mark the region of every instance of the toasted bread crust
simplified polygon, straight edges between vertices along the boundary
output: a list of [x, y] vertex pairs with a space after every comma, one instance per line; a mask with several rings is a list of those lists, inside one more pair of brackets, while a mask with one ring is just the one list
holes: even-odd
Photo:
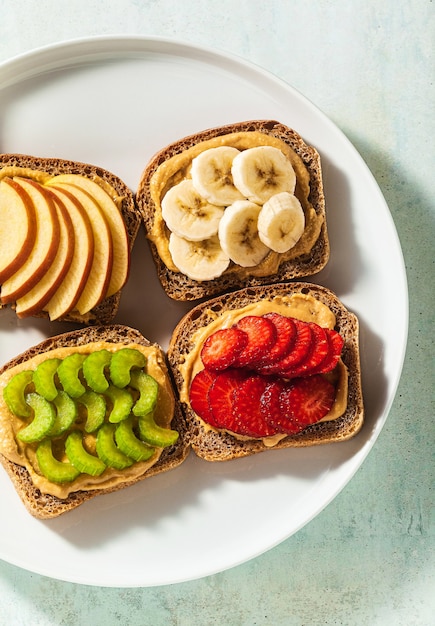
[[[188, 435], [185, 422], [177, 402], [171, 427], [179, 432], [178, 441], [172, 446], [164, 449], [158, 461], [142, 477], [109, 488], [87, 491], [80, 491], [72, 493], [65, 499], [42, 493], [34, 485], [26, 468], [10, 461], [0, 454], [0, 461], [13, 483], [16, 490], [27, 509], [35, 517], [41, 519], [53, 518], [73, 509], [94, 497], [122, 489], [149, 477], [176, 467], [184, 461], [189, 452]], [[146, 346], [154, 345], [158, 348], [157, 344], [151, 344], [139, 331], [123, 325], [111, 325], [90, 327], [51, 337], [30, 348], [7, 363], [0, 370], [0, 375], [7, 369], [26, 361], [36, 355], [56, 348], [82, 345], [92, 342], [105, 341], [123, 344], [134, 343]]]
[[[183, 379], [179, 366], [193, 347], [192, 338], [194, 332], [214, 320], [222, 312], [241, 308], [253, 302], [278, 296], [300, 293], [310, 295], [328, 306], [336, 317], [336, 327], [345, 341], [342, 355], [342, 359], [348, 370], [349, 378], [349, 389], [346, 413], [336, 420], [317, 423], [307, 428], [299, 434], [285, 437], [274, 448], [302, 447], [347, 440], [357, 434], [363, 424], [364, 413], [361, 383], [358, 334], [359, 329], [357, 317], [345, 308], [336, 295], [324, 287], [302, 282], [277, 284], [261, 287], [251, 287], [221, 296], [197, 305], [180, 321], [173, 334], [168, 350], [168, 360], [178, 392], [182, 389]], [[226, 433], [204, 428], [194, 412], [186, 403], [181, 404], [191, 438], [191, 446], [198, 456], [209, 461], [224, 461], [272, 449], [259, 440], [240, 440]]]
[[[45, 158], [22, 154], [15, 154], [5, 153], [0, 155], [0, 170], [6, 167], [28, 168], [46, 173], [53, 176], [66, 173], [81, 175], [89, 178], [98, 177], [111, 185], [122, 199], [120, 210], [127, 230], [130, 252], [133, 247], [141, 222], [140, 216], [137, 212], [133, 193], [119, 177], [107, 170], [91, 164], [56, 158]], [[119, 306], [121, 291], [105, 299], [101, 303], [88, 313], [81, 316], [77, 310], [55, 321], [70, 321], [75, 323], [96, 324], [108, 324], [114, 319]], [[47, 313], [43, 312], [35, 317], [47, 317]]]
[[143, 171], [136, 195], [136, 202], [144, 223], [146, 232], [150, 234], [153, 226], [155, 209], [150, 190], [150, 181], [159, 166], [167, 160], [200, 142], [226, 134], [241, 132], [258, 131], [277, 138], [288, 144], [302, 160], [310, 174], [310, 194], [308, 199], [322, 221], [320, 234], [310, 253], [281, 263], [277, 273], [260, 277], [251, 276], [247, 278], [245, 273], [231, 272], [209, 281], [198, 282], [168, 268], [161, 259], [154, 243], [150, 241], [151, 250], [161, 284], [168, 295], [175, 300], [192, 301], [206, 297], [210, 297], [249, 285], [256, 286], [311, 276], [320, 271], [326, 264], [329, 259], [329, 241], [327, 231], [325, 205], [320, 157], [317, 151], [306, 143], [295, 131], [274, 120], [251, 120], [220, 127], [211, 128], [184, 138], [169, 145], [157, 153], [151, 160]]

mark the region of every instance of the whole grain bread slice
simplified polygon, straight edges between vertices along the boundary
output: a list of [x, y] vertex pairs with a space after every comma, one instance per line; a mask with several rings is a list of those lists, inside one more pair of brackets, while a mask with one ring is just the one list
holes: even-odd
[[[334, 293], [324, 287], [305, 282], [294, 282], [252, 287], [225, 294], [197, 305], [183, 317], [175, 329], [167, 353], [169, 363], [178, 392], [183, 388], [184, 379], [180, 366], [194, 347], [194, 332], [217, 319], [224, 311], [239, 309], [251, 303], [300, 293], [311, 296], [329, 307], [336, 317], [336, 329], [344, 339], [342, 359], [348, 371], [348, 394], [346, 411], [341, 417], [335, 420], [320, 422], [295, 435], [287, 436], [274, 446], [274, 449], [309, 446], [344, 441], [356, 435], [363, 425], [364, 415], [359, 352], [359, 326], [357, 317], [349, 311], [345, 307]], [[181, 407], [184, 414], [192, 448], [198, 456], [208, 461], [224, 461], [272, 449], [261, 440], [240, 440], [228, 433], [205, 427], [188, 403], [182, 402]]]
[[[170, 144], [155, 154], [144, 169], [136, 194], [136, 202], [142, 217], [160, 282], [168, 295], [175, 300], [192, 301], [213, 296], [246, 286], [262, 285], [311, 276], [319, 272], [328, 263], [330, 250], [328, 237], [320, 155], [314, 147], [308, 145], [296, 131], [275, 120], [251, 120], [208, 129], [183, 138]], [[256, 131], [280, 140], [290, 147], [309, 172], [309, 194], [307, 200], [314, 210], [318, 220], [321, 224], [318, 236], [311, 250], [291, 260], [280, 260], [278, 269], [271, 274], [260, 276], [247, 273], [245, 268], [231, 268], [215, 279], [201, 282], [193, 280], [183, 274], [168, 267], [162, 259], [152, 238], [153, 226], [161, 211], [153, 200], [152, 179], [159, 167], [173, 157], [180, 154], [201, 142], [235, 133]], [[301, 192], [296, 185], [296, 195]]]
[[[7, 459], [0, 453], [0, 461], [27, 509], [35, 517], [41, 519], [47, 519], [56, 517], [75, 508], [94, 497], [112, 492], [129, 486], [139, 481], [176, 467], [184, 461], [189, 452], [187, 425], [181, 412], [179, 405], [175, 402], [175, 411], [171, 424], [171, 428], [179, 431], [179, 438], [175, 444], [164, 449], [157, 463], [148, 469], [146, 473], [139, 478], [110, 487], [93, 490], [72, 492], [65, 500], [52, 495], [42, 493], [39, 489], [35, 487], [26, 468]], [[137, 330], [124, 325], [115, 324], [113, 325], [88, 327], [48, 338], [17, 356], [0, 368], [0, 374], [14, 366], [24, 362], [36, 355], [61, 347], [74, 347], [94, 342], [110, 342], [124, 345], [133, 343], [145, 346], [154, 346], [161, 350], [157, 344], [152, 344]]]
[[[127, 231], [130, 253], [132, 249], [141, 224], [141, 218], [136, 208], [134, 196], [131, 190], [118, 176], [107, 170], [92, 164], [57, 158], [47, 158], [15, 153], [2, 153], [0, 157], [0, 173], [3, 168], [27, 168], [55, 176], [61, 174], [74, 174], [84, 176], [93, 179], [97, 177], [110, 185], [121, 199], [120, 210]], [[56, 321], [70, 321], [75, 323], [92, 324], [108, 324], [115, 318], [120, 302], [121, 293], [120, 291], [106, 298], [87, 314], [80, 315], [78, 311], [73, 311]], [[47, 317], [47, 313], [43, 312], [36, 317]]]

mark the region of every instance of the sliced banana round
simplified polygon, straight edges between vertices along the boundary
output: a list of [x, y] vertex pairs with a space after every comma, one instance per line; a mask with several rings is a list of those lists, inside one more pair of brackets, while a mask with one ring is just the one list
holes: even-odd
[[211, 148], [206, 150], [193, 159], [191, 167], [191, 175], [194, 186], [198, 193], [212, 204], [222, 206], [227, 206], [244, 197], [240, 191], [234, 186], [231, 171], [234, 158], [241, 153], [239, 150], [230, 146], [220, 146], [215, 148]]
[[221, 246], [223, 250], [234, 263], [243, 267], [251, 267], [256, 265], [262, 261], [270, 250], [259, 238], [257, 225], [258, 217], [261, 207], [254, 203], [247, 200], [240, 200], [227, 207], [220, 222], [218, 234]]
[[162, 200], [162, 216], [168, 227], [171, 231], [179, 236], [192, 241], [200, 241], [216, 234], [218, 230], [218, 225], [224, 211], [223, 207], [211, 204], [201, 196], [194, 187], [191, 179], [185, 179], [173, 187], [168, 190]]
[[258, 230], [260, 240], [267, 246], [274, 251], [280, 253], [288, 252], [299, 240], [305, 228], [305, 216], [301, 205], [298, 199], [294, 195], [287, 192], [282, 192], [271, 197], [263, 206], [260, 211], [258, 218]]
[[264, 204], [271, 196], [284, 191], [293, 193], [296, 185], [296, 174], [290, 162], [280, 150], [272, 146], [257, 146], [243, 151], [233, 159], [232, 176], [235, 185], [246, 198], [259, 204]]
[[227, 268], [230, 262], [228, 255], [224, 252], [220, 244], [218, 236], [216, 235], [202, 241], [194, 242], [180, 237], [172, 232], [169, 238], [169, 250], [175, 265], [181, 272], [190, 278], [197, 281], [202, 281], [211, 280], [220, 276]]

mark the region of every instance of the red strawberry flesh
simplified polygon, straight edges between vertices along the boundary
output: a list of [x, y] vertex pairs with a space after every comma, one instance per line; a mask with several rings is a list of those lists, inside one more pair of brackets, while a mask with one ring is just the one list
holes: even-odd
[[303, 361], [306, 357], [311, 349], [313, 338], [313, 333], [309, 323], [295, 319], [294, 321], [296, 328], [296, 337], [294, 345], [291, 351], [281, 359], [262, 369], [263, 373], [276, 374], [284, 377], [286, 372], [289, 372]]
[[329, 412], [334, 402], [335, 394], [335, 386], [321, 376], [317, 376], [305, 377], [292, 380], [283, 391], [280, 396], [280, 402], [281, 416], [274, 425], [277, 428], [282, 432], [292, 434], [304, 430], [306, 427], [319, 421]]
[[326, 329], [312, 322], [310, 326], [313, 335], [310, 348], [305, 358], [298, 364], [282, 372], [282, 376], [290, 378], [310, 375], [319, 364], [324, 360], [328, 353], [329, 349], [329, 345]]
[[208, 337], [204, 343], [200, 355], [203, 363], [206, 368], [211, 370], [220, 371], [230, 367], [235, 361], [248, 342], [248, 335], [243, 331], [235, 327], [231, 327], [218, 330]]
[[272, 321], [264, 317], [251, 315], [243, 317], [236, 325], [237, 328], [244, 331], [248, 336], [248, 340], [247, 344], [240, 354], [235, 362], [235, 366], [250, 368], [264, 358], [276, 340], [277, 334], [276, 328]]
[[343, 338], [334, 330], [327, 330], [328, 350], [327, 354], [320, 364], [312, 370], [311, 374], [319, 374], [331, 372], [336, 366], [340, 358], [344, 344]]
[[296, 338], [296, 326], [293, 319], [277, 313], [273, 312], [264, 315], [264, 317], [270, 320], [275, 325], [277, 332], [277, 336], [275, 342], [271, 347], [267, 354], [260, 364], [260, 366], [274, 363], [288, 354], [294, 345]]
[[230, 368], [222, 372], [218, 373], [208, 392], [208, 399], [213, 421], [213, 426], [237, 432], [233, 414], [234, 394], [242, 381], [246, 379], [246, 374], [241, 370]]
[[241, 383], [236, 390], [234, 394], [233, 414], [238, 434], [257, 438], [270, 436], [276, 434], [276, 430], [265, 421], [264, 412], [262, 408], [261, 399], [268, 383], [266, 379], [260, 375], [254, 374]]
[[191, 407], [199, 417], [209, 424], [213, 426], [213, 416], [211, 412], [208, 400], [208, 396], [209, 390], [217, 375], [205, 369], [197, 373], [191, 383], [189, 394], [189, 399]]

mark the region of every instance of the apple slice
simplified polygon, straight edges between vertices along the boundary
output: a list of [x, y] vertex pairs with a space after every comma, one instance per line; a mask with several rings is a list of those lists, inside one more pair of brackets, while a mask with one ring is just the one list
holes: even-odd
[[1, 299], [2, 303], [7, 304], [15, 301], [27, 293], [36, 285], [52, 264], [57, 251], [60, 229], [58, 217], [54, 203], [27, 179], [14, 177], [13, 182], [18, 188], [22, 190], [29, 196], [35, 210], [36, 218], [36, 233], [34, 246], [23, 265], [7, 280], [2, 284]]
[[69, 215], [73, 226], [74, 249], [70, 266], [63, 280], [52, 297], [44, 306], [44, 310], [48, 313], [51, 320], [55, 320], [68, 314], [75, 306], [85, 287], [92, 265], [94, 250], [94, 242], [92, 228], [88, 215], [80, 203], [75, 198], [61, 194], [57, 195], [55, 190], [46, 188], [47, 193], [51, 196], [58, 207], [62, 205]]
[[110, 279], [113, 262], [113, 246], [109, 227], [106, 219], [95, 200], [85, 191], [77, 187], [65, 184], [61, 186], [50, 185], [50, 189], [62, 198], [66, 197], [75, 198], [82, 206], [88, 215], [92, 229], [94, 241], [94, 251], [91, 270], [82, 293], [75, 306], [81, 315], [87, 313], [102, 301], [106, 294]]
[[[59, 220], [60, 228], [60, 232], [57, 251], [56, 255], [50, 267], [38, 283], [27, 293], [16, 301], [16, 312], [19, 318], [34, 315], [42, 311], [44, 307], [50, 300], [62, 282], [70, 267], [73, 257], [75, 241], [74, 238], [74, 227], [70, 216], [64, 204], [54, 202]], [[34, 186], [40, 188], [42, 194], [46, 194], [52, 203], [54, 196], [44, 187], [35, 181], [28, 181]]]
[[0, 285], [18, 270], [28, 257], [34, 245], [36, 234], [36, 219], [35, 210], [29, 196], [9, 178], [5, 178], [0, 183], [0, 212], [1, 216], [0, 227]]
[[76, 186], [88, 192], [98, 203], [107, 220], [111, 233], [113, 245], [113, 266], [109, 284], [106, 296], [112, 295], [121, 289], [127, 281], [130, 267], [130, 261], [129, 244], [127, 232], [121, 213], [111, 196], [98, 183], [93, 180], [77, 174], [62, 174], [54, 177], [47, 182], [48, 185], [54, 184], [59, 185], [68, 184]]

